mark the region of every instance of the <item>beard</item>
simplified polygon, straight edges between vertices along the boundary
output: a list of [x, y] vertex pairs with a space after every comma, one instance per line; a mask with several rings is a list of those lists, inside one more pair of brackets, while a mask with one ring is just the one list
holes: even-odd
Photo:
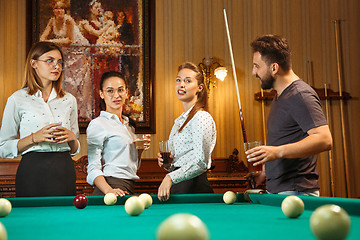
[[272, 89], [275, 81], [275, 78], [269, 73], [268, 73], [262, 78], [261, 78], [257, 75], [255, 76], [261, 80], [261, 88], [264, 90]]

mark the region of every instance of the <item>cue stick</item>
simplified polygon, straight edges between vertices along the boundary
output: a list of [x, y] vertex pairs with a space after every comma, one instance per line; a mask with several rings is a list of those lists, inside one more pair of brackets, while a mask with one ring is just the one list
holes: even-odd
[[245, 129], [244, 122], [243, 114], [241, 104], [239, 91], [238, 87], [237, 78], [234, 60], [230, 35], [227, 18], [225, 7], [223, 10], [224, 14], [225, 24], [227, 33], [227, 37], [228, 41], [230, 54], [233, 72], [234, 79], [235, 83], [237, 97], [239, 112], [242, 130], [243, 139], [244, 141], [244, 146], [247, 142], [247, 138]]
[[307, 77], [307, 82], [310, 86], [311, 85], [310, 82], [310, 71], [312, 71], [308, 69], [310, 69], [310, 62], [308, 59], [307, 62], [305, 63], [307, 63], [306, 67]]
[[[240, 118], [242, 131], [243, 138], [244, 142], [244, 147], [246, 152], [247, 146], [246, 148], [247, 139], [244, 122], [243, 114], [241, 104], [239, 91], [238, 87], [237, 78], [234, 60], [233, 54], [231, 41], [229, 29], [228, 25], [227, 16], [225, 8], [223, 10], [224, 14], [225, 24], [227, 35], [228, 42], [231, 60], [236, 90], [237, 98], [238, 105]], [[249, 180], [250, 186], [253, 190], [255, 188], [256, 184], [253, 176], [250, 176]]]
[[336, 48], [337, 66], [337, 73], [339, 89], [340, 103], [341, 128], [343, 144], [344, 156], [345, 173], [345, 177], [346, 189], [347, 197], [351, 197], [350, 187], [349, 170], [348, 158], [347, 149], [346, 136], [344, 122], [344, 116], [342, 92], [342, 82], [341, 77], [342, 79], [341, 59], [341, 55], [340, 42], [339, 44], [340, 38], [340, 20], [336, 20], [334, 21], [335, 41]]
[[[329, 150], [328, 153], [329, 166], [330, 174], [330, 178], [331, 196], [334, 197], [335, 195], [335, 185], [334, 178], [333, 165], [332, 150]], [[325, 96], [325, 106], [326, 118], [329, 125], [330, 127], [330, 119], [329, 115], [330, 110], [328, 101], [328, 94], [327, 85], [325, 82], [324, 86]]]
[[307, 68], [306, 66], [307, 74], [307, 83], [311, 86], [315, 85], [314, 84], [312, 77], [312, 62], [309, 60], [307, 60]]
[[[330, 178], [330, 192], [332, 197], [334, 197], [335, 191], [335, 185], [334, 178], [333, 165], [332, 150], [329, 150], [328, 153], [329, 170]], [[330, 110], [328, 102], [328, 96], [327, 85], [325, 82], [324, 92], [325, 90], [325, 105], [326, 119], [328, 123], [329, 128], [330, 126], [329, 120], [330, 122], [329, 114]], [[311, 61], [309, 60], [307, 60], [307, 80], [309, 85], [311, 85], [313, 84], [312, 77], [312, 68]]]
[[265, 120], [265, 111], [264, 100], [265, 102], [264, 97], [264, 92], [262, 88], [261, 89], [261, 96], [262, 98], [261, 103], [262, 119], [263, 134], [264, 144], [265, 145], [267, 144], [266, 135], [266, 130], [265, 125], [266, 127]]

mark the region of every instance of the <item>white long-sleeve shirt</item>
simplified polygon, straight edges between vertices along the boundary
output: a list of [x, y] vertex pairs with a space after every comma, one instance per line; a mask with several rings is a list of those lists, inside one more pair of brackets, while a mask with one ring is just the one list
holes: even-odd
[[174, 171], [173, 171], [168, 174], [172, 180], [174, 184], [193, 178], [207, 171], [207, 170], [211, 165], [211, 155], [216, 143], [216, 128], [215, 123], [211, 115], [205, 111], [198, 111], [182, 130], [180, 133], [178, 131], [187, 118], [188, 115], [191, 110], [190, 108], [188, 111], [181, 114], [175, 121], [169, 137], [170, 148], [174, 156], [172, 168], [180, 168]]
[[124, 124], [119, 120], [118, 116], [105, 111], [101, 111], [100, 116], [91, 121], [87, 129], [88, 159], [87, 174], [87, 182], [93, 186], [95, 178], [101, 175], [104, 176], [110, 176], [118, 178], [135, 180], [139, 179], [136, 173], [141, 164], [138, 160], [138, 152], [135, 145], [136, 144], [132, 142], [137, 138], [132, 128], [130, 127], [128, 118], [124, 116]]
[[[56, 92], [53, 88], [46, 103], [42, 97], [42, 93], [40, 90], [33, 95], [29, 95], [26, 88], [17, 91], [9, 97], [3, 113], [2, 125], [0, 132], [0, 157], [5, 158], [13, 158], [32, 151], [41, 152], [58, 152], [71, 151], [70, 146], [66, 143], [59, 144], [55, 143], [42, 142], [34, 145], [22, 152], [18, 152], [17, 144], [19, 140], [18, 133], [21, 139], [37, 131], [51, 123], [61, 123], [62, 126], [70, 130], [75, 134], [78, 139], [79, 135], [77, 105], [75, 97], [69, 93], [66, 93], [64, 97], [59, 98]], [[77, 154], [80, 150], [80, 142], [77, 151], [73, 155]]]

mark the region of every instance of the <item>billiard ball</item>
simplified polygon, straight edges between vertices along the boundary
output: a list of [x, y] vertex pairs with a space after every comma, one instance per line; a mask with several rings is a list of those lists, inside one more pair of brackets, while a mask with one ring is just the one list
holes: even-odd
[[157, 240], [209, 240], [209, 232], [206, 226], [201, 219], [194, 215], [190, 214], [183, 213], [179, 213], [171, 216], [164, 220], [159, 226], [157, 230], [156, 237]]
[[6, 229], [2, 223], [0, 221], [0, 240], [7, 240], [8, 238]]
[[236, 201], [236, 197], [237, 198], [235, 193], [231, 191], [228, 191], [224, 193], [223, 197], [223, 201], [227, 204], [232, 204]]
[[284, 215], [290, 218], [296, 218], [300, 216], [303, 213], [304, 209], [304, 204], [302, 200], [299, 197], [295, 196], [288, 196], [282, 201], [281, 208]]
[[0, 217], [5, 217], [11, 212], [12, 208], [11, 202], [8, 200], [4, 198], [1, 198], [0, 201]]
[[125, 201], [125, 210], [128, 214], [132, 216], [136, 216], [140, 215], [143, 211], [144, 209], [144, 205], [139, 198], [140, 197], [134, 196], [133, 196], [129, 198]]
[[143, 193], [140, 195], [139, 196], [140, 201], [144, 204], [144, 208], [146, 209], [150, 207], [152, 205], [153, 201], [152, 197], [148, 194], [147, 193]]
[[82, 209], [86, 207], [88, 203], [88, 200], [86, 196], [82, 194], [80, 194], [76, 196], [73, 201], [75, 207], [79, 209]]
[[113, 193], [107, 193], [104, 197], [104, 203], [109, 206], [110, 206], [114, 205], [117, 201], [117, 196]]
[[336, 205], [328, 204], [329, 205], [324, 205], [317, 208], [312, 214], [310, 218], [310, 227], [312, 232], [319, 240], [332, 239], [345, 239], [348, 234], [350, 229], [351, 221], [349, 216], [345, 210], [340, 207]]

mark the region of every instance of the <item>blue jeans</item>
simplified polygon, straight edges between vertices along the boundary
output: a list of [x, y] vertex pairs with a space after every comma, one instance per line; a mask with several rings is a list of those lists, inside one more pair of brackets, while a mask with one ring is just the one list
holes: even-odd
[[[305, 192], [293, 191], [286, 191], [280, 192], [277, 194], [288, 195], [292, 195], [309, 196], [313, 196], [318, 197], [320, 196], [319, 191], [320, 190], [310, 190]], [[267, 193], [268, 193], [272, 194], [271, 193], [267, 191]]]

